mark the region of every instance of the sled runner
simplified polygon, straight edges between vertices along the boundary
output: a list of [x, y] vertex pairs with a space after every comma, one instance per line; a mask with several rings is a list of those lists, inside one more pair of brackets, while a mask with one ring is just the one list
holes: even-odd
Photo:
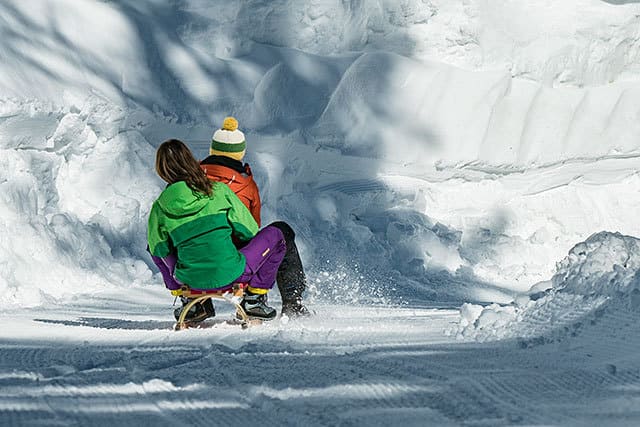
[[234, 283], [232, 288], [205, 290], [199, 290], [193, 289], [183, 284], [180, 289], [171, 290], [171, 294], [177, 297], [184, 297], [190, 300], [188, 304], [183, 308], [175, 326], [175, 330], [182, 330], [193, 326], [197, 326], [199, 322], [197, 323], [186, 321], [185, 318], [190, 309], [196, 304], [203, 302], [208, 299], [212, 299], [224, 301], [234, 305], [236, 309], [236, 318], [240, 323], [243, 330], [252, 325], [262, 324], [261, 320], [249, 317], [240, 304], [243, 298], [246, 284], [242, 283]]

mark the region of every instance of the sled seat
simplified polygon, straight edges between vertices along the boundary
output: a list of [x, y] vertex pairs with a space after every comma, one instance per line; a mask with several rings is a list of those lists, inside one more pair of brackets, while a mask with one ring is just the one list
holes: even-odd
[[245, 289], [248, 285], [245, 283], [235, 283], [222, 288], [210, 289], [195, 289], [183, 284], [179, 289], [171, 290], [171, 294], [176, 297], [184, 297], [190, 300], [183, 309], [175, 326], [175, 330], [181, 330], [189, 327], [189, 322], [185, 321], [186, 314], [195, 304], [200, 303], [208, 299], [214, 299], [228, 302], [234, 305], [236, 309], [236, 317], [241, 323], [242, 328], [245, 329], [251, 324], [251, 320], [240, 304], [244, 296]]

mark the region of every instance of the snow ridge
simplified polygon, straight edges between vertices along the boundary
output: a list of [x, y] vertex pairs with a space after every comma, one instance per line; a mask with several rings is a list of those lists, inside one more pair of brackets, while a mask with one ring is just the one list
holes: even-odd
[[466, 303], [461, 309], [461, 322], [456, 332], [460, 338], [471, 338], [482, 341], [511, 338], [523, 339], [522, 343], [536, 343], [560, 340], [580, 334], [588, 334], [589, 329], [600, 323], [608, 324], [615, 328], [616, 322], [623, 325], [637, 325], [640, 314], [637, 309], [640, 304], [640, 239], [616, 233], [602, 232], [590, 236], [586, 241], [574, 246], [565, 259], [558, 263], [557, 272], [549, 282], [542, 282], [534, 286], [527, 295], [523, 295], [510, 305], [493, 304], [485, 307]]
[[[5, 120], [0, 123], [0, 136], [5, 145], [0, 148], [0, 211], [4, 220], [0, 223], [0, 260], [7, 260], [0, 279], [0, 301], [4, 304], [37, 305], [77, 293], [95, 291], [104, 286], [139, 283], [151, 277], [143, 258], [146, 215], [151, 202], [159, 187], [158, 180], [150, 174], [153, 149], [136, 129], [122, 129], [123, 111], [109, 102], [95, 98], [88, 99], [83, 110], [56, 108], [38, 102], [11, 100], [3, 103]], [[32, 132], [26, 139], [16, 129]]]

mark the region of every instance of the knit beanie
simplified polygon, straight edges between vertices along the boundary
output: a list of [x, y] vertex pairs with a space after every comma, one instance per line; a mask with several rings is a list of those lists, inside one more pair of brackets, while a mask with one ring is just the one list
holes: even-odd
[[210, 155], [217, 155], [226, 156], [241, 161], [245, 155], [246, 147], [245, 136], [238, 128], [238, 121], [232, 117], [226, 117], [223, 122], [222, 128], [215, 131], [213, 135], [210, 150]]

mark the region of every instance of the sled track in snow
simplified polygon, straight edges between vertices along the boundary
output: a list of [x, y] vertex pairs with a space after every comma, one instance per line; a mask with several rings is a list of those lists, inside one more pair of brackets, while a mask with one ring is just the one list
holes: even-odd
[[[474, 371], [475, 360], [467, 366], [468, 374], [481, 389], [482, 394], [491, 400], [491, 405], [513, 422], [524, 423], [568, 425], [585, 423], [593, 425], [605, 425], [626, 417], [630, 412], [637, 414], [634, 397], [630, 397], [640, 389], [640, 371], [636, 362], [640, 349], [640, 326], [638, 322], [639, 312], [628, 306], [628, 301], [614, 298], [597, 305], [570, 305], [573, 296], [566, 295], [545, 306], [523, 322], [529, 334], [533, 336], [532, 328], [542, 335], [536, 338], [515, 341], [515, 347], [522, 346], [522, 351], [506, 350], [506, 354], [497, 358], [495, 372]], [[553, 320], [558, 329], [549, 331], [549, 314], [562, 312], [559, 307], [568, 309], [560, 318]], [[506, 342], [499, 342], [494, 344], [501, 347]], [[546, 318], [547, 330], [542, 327]], [[489, 357], [480, 357], [486, 363]], [[448, 365], [449, 370], [456, 365]]]
[[[235, 399], [231, 389], [216, 399], [209, 399], [206, 394], [207, 388], [196, 382], [181, 385], [180, 372], [193, 369], [196, 373], [203, 368], [202, 361], [205, 357], [201, 348], [141, 348], [137, 349], [117, 348], [88, 348], [80, 346], [74, 349], [37, 347], [26, 349], [15, 348], [2, 348], [3, 360], [0, 370], [0, 413], [8, 425], [24, 425], [26, 419], [33, 423], [43, 422], [49, 425], [61, 424], [68, 425], [70, 421], [82, 425], [120, 425], [124, 417], [129, 425], [147, 425], [152, 422], [161, 425], [199, 425], [202, 421], [203, 412], [215, 412], [215, 425], [243, 425], [236, 418], [235, 412], [250, 406], [241, 399]], [[144, 378], [137, 378], [140, 371]], [[192, 375], [188, 381], [194, 380]]]
[[[176, 332], [127, 329], [113, 329], [112, 319], [88, 318], [88, 324], [73, 318], [61, 322], [34, 322], [40, 328], [67, 331], [71, 338], [79, 332], [94, 334], [131, 334], [124, 344], [75, 341], [31, 342], [4, 339], [0, 347], [0, 418], [9, 425], [41, 424], [54, 425], [203, 425], [246, 426], [246, 418], [268, 419], [283, 425], [359, 425], [376, 426], [399, 425], [568, 425], [604, 421], [616, 414], [605, 403], [611, 398], [627, 397], [631, 406], [640, 387], [640, 371], [634, 363], [639, 333], [634, 310], [606, 310], [593, 321], [572, 314], [569, 323], [583, 322], [572, 334], [559, 335], [561, 339], [523, 348], [518, 340], [479, 344], [443, 340], [441, 333], [453, 319], [453, 311], [390, 308], [363, 309], [356, 312], [335, 310], [332, 317], [318, 323], [293, 323], [284, 328], [269, 326], [244, 333], [230, 327]], [[626, 325], [616, 333], [604, 334], [615, 325]]]

